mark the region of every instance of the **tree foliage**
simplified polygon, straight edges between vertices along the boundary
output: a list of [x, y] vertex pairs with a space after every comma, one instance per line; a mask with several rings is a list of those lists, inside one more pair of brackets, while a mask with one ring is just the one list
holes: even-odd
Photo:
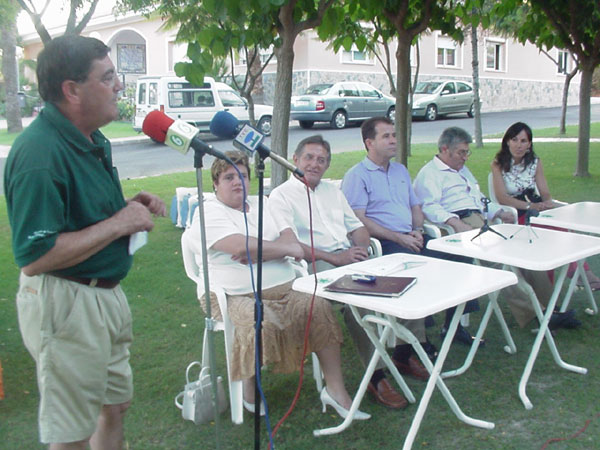
[[410, 147], [408, 122], [411, 117], [409, 101], [411, 73], [410, 48], [424, 30], [438, 30], [458, 41], [463, 41], [462, 29], [457, 24], [456, 11], [464, 6], [462, 1], [448, 0], [347, 0], [343, 10], [333, 9], [326, 15], [319, 29], [319, 35], [322, 40], [331, 39], [336, 51], [341, 47], [349, 51], [354, 43], [359, 50], [364, 50], [369, 41], [361, 24], [377, 22], [378, 26], [373, 32], [371, 39], [387, 41], [393, 38], [397, 39], [396, 60], [396, 128], [398, 147], [397, 159], [406, 166]]
[[589, 176], [590, 103], [591, 89], [593, 71], [600, 63], [600, 3], [594, 0], [503, 0], [497, 3], [495, 10], [496, 15], [500, 17], [518, 9], [520, 16], [516, 16], [515, 20], [519, 20], [519, 27], [515, 29], [515, 37], [521, 42], [529, 41], [541, 49], [560, 48], [569, 50], [575, 56], [581, 73], [579, 123], [578, 154], [575, 176]]
[[[74, 34], [79, 35], [87, 25], [94, 13], [99, 0], [70, 0], [69, 5], [69, 14], [64, 34]], [[52, 38], [43, 23], [43, 16], [50, 6], [51, 0], [46, 0], [41, 9], [37, 8], [35, 0], [16, 0], [20, 6], [30, 17], [44, 45], [51, 41]], [[78, 21], [77, 14], [83, 12], [82, 18]]]
[[[260, 63], [260, 50], [272, 47], [275, 43], [276, 35], [273, 23], [273, 16], [263, 15], [252, 17], [252, 8], [258, 8], [258, 2], [222, 2], [206, 1], [201, 3], [142, 1], [137, 0], [133, 2], [122, 2], [123, 7], [129, 6], [148, 14], [152, 12], [161, 16], [165, 21], [165, 28], [177, 28], [177, 42], [184, 42], [188, 44], [187, 55], [190, 62], [179, 62], [175, 64], [175, 71], [178, 76], [182, 76], [196, 84], [201, 84], [205, 75], [211, 75], [216, 71], [222, 71], [224, 60], [229, 59], [231, 74], [231, 82], [248, 102], [250, 118], [254, 123], [254, 103], [252, 92], [270, 59]], [[243, 77], [237, 77], [234, 70], [238, 55], [246, 56], [246, 72]]]
[[[199, 3], [188, 0], [121, 0], [121, 6], [148, 13], [154, 11], [166, 20], [168, 26], [180, 26], [177, 40], [188, 43], [187, 55], [191, 62], [179, 62], [175, 68], [177, 74], [185, 77], [192, 82], [201, 82], [208, 67], [212, 65], [215, 57], [228, 56], [232, 58], [238, 53], [246, 54], [248, 77], [239, 91], [251, 92], [253, 80], [261, 74], [266, 64], [259, 65], [255, 62], [260, 50], [272, 48], [277, 59], [277, 73], [275, 83], [274, 114], [272, 125], [272, 150], [287, 158], [288, 130], [294, 54], [293, 45], [300, 32], [319, 26], [324, 14], [335, 0], [250, 0], [243, 2], [235, 0], [206, 0]], [[272, 169], [272, 186], [276, 186], [287, 179], [285, 171], [275, 164]]]

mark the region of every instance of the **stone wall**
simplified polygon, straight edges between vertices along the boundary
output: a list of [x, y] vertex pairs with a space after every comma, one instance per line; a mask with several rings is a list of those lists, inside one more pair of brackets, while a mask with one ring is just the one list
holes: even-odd
[[[517, 80], [493, 78], [480, 78], [480, 91], [482, 102], [482, 112], [487, 112], [545, 107], [561, 107], [563, 82], [552, 82]], [[351, 73], [316, 71], [299, 71], [294, 73], [292, 91], [292, 95], [298, 95], [311, 84], [354, 80], [368, 83], [389, 95], [389, 83], [385, 74], [367, 73]], [[275, 73], [263, 74], [265, 102], [272, 105], [273, 101], [275, 78]], [[579, 104], [579, 83], [570, 83], [568, 105], [575, 105]], [[441, 77], [437, 76], [420, 75], [419, 80], [424, 81]], [[455, 79], [471, 82], [471, 77], [451, 77]]]

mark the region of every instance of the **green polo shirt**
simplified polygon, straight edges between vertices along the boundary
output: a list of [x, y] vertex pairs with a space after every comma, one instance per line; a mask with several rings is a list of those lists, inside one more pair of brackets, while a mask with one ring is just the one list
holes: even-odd
[[[4, 189], [11, 228], [13, 250], [16, 262], [21, 267], [32, 263], [50, 250], [54, 245], [58, 234], [80, 230], [110, 217], [126, 205], [122, 192], [116, 168], [113, 167], [110, 143], [98, 130], [92, 134], [93, 144], [51, 103], [47, 103], [39, 115], [23, 133], [15, 140], [6, 162], [4, 180]], [[63, 275], [71, 276], [122, 280], [132, 265], [132, 258], [128, 253], [129, 236], [125, 236], [113, 242], [81, 263], [56, 272]]]

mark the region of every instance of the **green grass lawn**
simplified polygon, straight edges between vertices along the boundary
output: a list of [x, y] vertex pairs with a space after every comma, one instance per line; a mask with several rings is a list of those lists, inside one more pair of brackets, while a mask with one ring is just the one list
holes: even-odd
[[[139, 135], [133, 128], [131, 122], [113, 122], [101, 128], [106, 137], [110, 139], [134, 136]], [[8, 133], [6, 129], [0, 129], [0, 145], [12, 145], [13, 141], [20, 133]]]
[[[559, 134], [559, 128], [555, 127], [540, 129], [536, 129], [534, 132], [534, 141], [536, 137], [553, 138], [578, 138], [578, 125], [566, 125], [566, 134]], [[600, 122], [593, 122], [590, 126], [590, 135], [592, 138], [596, 138], [600, 137]], [[498, 134], [496, 134], [485, 136], [488, 137], [495, 137], [500, 138], [503, 136], [503, 132]]]
[[[440, 394], [435, 391], [414, 444], [414, 449], [539, 449], [547, 439], [571, 436], [592, 420], [586, 430], [576, 438], [549, 447], [560, 449], [597, 449], [600, 435], [598, 374], [600, 370], [600, 359], [594, 356], [598, 347], [599, 318], [582, 314], [587, 302], [580, 290], [571, 301], [584, 325], [578, 330], [557, 332], [556, 341], [565, 361], [588, 367], [588, 375], [579, 375], [558, 369], [544, 344], [533, 371], [528, 391], [535, 408], [526, 411], [518, 398], [517, 387], [533, 338], [529, 328], [519, 329], [505, 308], [505, 316], [518, 349], [517, 355], [508, 355], [502, 350], [504, 343], [497, 322], [492, 318], [486, 334], [487, 344], [479, 352], [470, 371], [446, 382], [466, 414], [496, 423], [494, 430], [484, 430], [465, 425], [454, 416]], [[254, 446], [253, 418], [246, 412], [244, 425], [232, 425], [228, 411], [222, 415], [219, 430], [212, 424], [198, 426], [183, 420], [172, 399], [184, 386], [184, 370], [191, 361], [200, 359], [204, 318], [196, 298], [196, 287], [185, 275], [180, 252], [180, 231], [166, 218], [159, 218], [146, 246], [136, 254], [134, 266], [123, 285], [128, 295], [134, 319], [135, 340], [132, 347], [131, 362], [134, 371], [135, 397], [126, 418], [127, 448], [141, 450], [215, 448], [215, 433], [219, 433], [222, 449], [245, 449]], [[5, 200], [0, 197], [0, 355], [4, 372], [5, 399], [0, 402], [0, 430], [3, 449], [29, 449], [44, 448], [38, 443], [37, 416], [38, 398], [34, 363], [24, 347], [19, 333], [14, 301], [18, 280], [18, 270], [13, 261]], [[365, 398], [360, 408], [374, 416], [368, 421], [355, 423], [341, 434], [314, 438], [311, 430], [337, 424], [341, 421], [331, 410], [322, 414], [309, 363], [302, 393], [295, 410], [275, 437], [276, 449], [393, 449], [401, 447], [417, 407], [413, 405], [403, 411], [388, 410]], [[551, 189], [555, 197], [565, 201], [600, 200], [600, 144], [591, 144], [590, 170], [592, 176], [584, 179], [571, 177], [575, 166], [576, 144], [537, 144], [536, 150], [543, 160]], [[266, 369], [262, 378], [271, 413], [271, 423], [275, 424], [286, 411], [298, 381], [298, 374], [276, 375]], [[195, 186], [194, 172], [122, 181], [127, 197], [142, 189], [156, 193], [169, 203], [176, 186]], [[342, 350], [344, 375], [349, 392], [355, 392], [363, 372], [350, 338], [346, 335]], [[487, 192], [486, 181], [490, 162], [497, 149], [497, 144], [474, 150], [468, 164]], [[364, 151], [335, 154], [327, 177], [340, 178], [347, 169], [364, 157]], [[408, 165], [412, 176], [436, 151], [434, 145], [415, 145]], [[464, 346], [452, 346], [445, 368], [457, 368], [467, 354]], [[222, 335], [217, 333], [217, 373], [226, 378]], [[435, 345], [440, 345], [439, 331], [443, 318], [440, 313], [428, 334]], [[425, 384], [407, 378], [408, 383], [419, 401]], [[600, 256], [589, 260], [596, 273], [600, 274]], [[481, 312], [471, 314], [472, 330], [479, 323]], [[268, 447], [264, 424], [261, 447]], [[209, 175], [204, 174], [205, 190], [210, 187]]]

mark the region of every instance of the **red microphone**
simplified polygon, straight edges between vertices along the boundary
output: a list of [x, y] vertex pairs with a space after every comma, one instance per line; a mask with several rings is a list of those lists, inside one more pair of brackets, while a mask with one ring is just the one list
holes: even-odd
[[142, 132], [157, 142], [163, 143], [165, 142], [167, 131], [174, 122], [174, 120], [158, 110], [152, 110], [146, 117], [142, 125]]
[[147, 115], [143, 122], [142, 129], [144, 133], [156, 141], [167, 145], [184, 154], [186, 154], [191, 146], [196, 151], [204, 154], [208, 154], [220, 159], [229, 160], [224, 154], [198, 138], [199, 130], [186, 122], [181, 120], [174, 120], [158, 110], [154, 110]]

